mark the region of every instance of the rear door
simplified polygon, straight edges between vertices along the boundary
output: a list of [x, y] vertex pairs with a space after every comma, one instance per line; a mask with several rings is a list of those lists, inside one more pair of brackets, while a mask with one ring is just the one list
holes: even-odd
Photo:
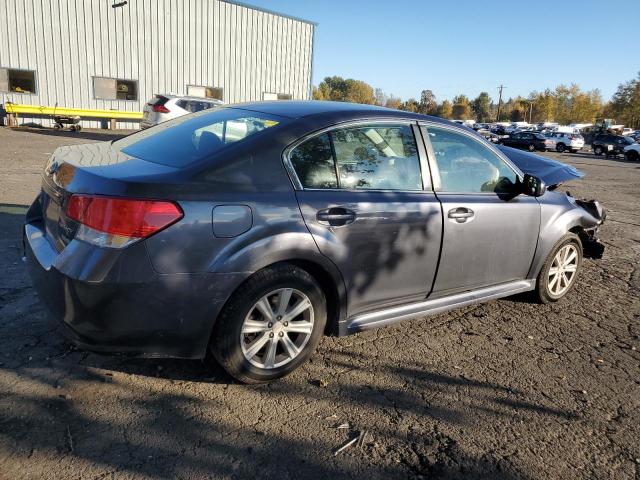
[[321, 252], [335, 263], [341, 272], [348, 292], [348, 314], [352, 315], [389, 305], [423, 300], [432, 288], [440, 250], [442, 223], [441, 207], [430, 185], [426, 156], [417, 126], [409, 122], [369, 122], [332, 128], [303, 140], [285, 153], [288, 166], [293, 173], [299, 204], [306, 223]]
[[534, 197], [513, 194], [513, 185], [517, 182], [518, 172], [502, 154], [474, 135], [441, 125], [424, 125], [423, 128], [435, 190], [443, 208], [444, 222], [443, 245], [438, 272], [432, 295], [440, 296], [526, 278], [537, 245], [540, 223], [540, 205]]

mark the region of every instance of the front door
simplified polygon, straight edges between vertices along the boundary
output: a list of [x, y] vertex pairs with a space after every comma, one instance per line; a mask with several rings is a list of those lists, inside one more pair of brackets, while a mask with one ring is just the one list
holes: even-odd
[[536, 198], [523, 195], [514, 196], [513, 187], [517, 180], [517, 172], [501, 154], [481, 140], [469, 134], [445, 127], [427, 125], [423, 131], [431, 155], [430, 162], [436, 193], [442, 204], [444, 219], [444, 237], [439, 269], [433, 291], [435, 297], [526, 278], [535, 252], [540, 226], [540, 205]]
[[288, 157], [299, 181], [297, 196], [304, 219], [321, 252], [333, 261], [341, 271], [347, 289], [348, 316], [393, 304], [423, 300], [431, 289], [436, 271], [441, 241], [442, 221], [441, 206], [427, 181], [426, 160], [422, 144], [416, 142], [414, 132], [417, 128], [408, 123], [370, 123], [332, 129], [308, 139], [291, 150]]

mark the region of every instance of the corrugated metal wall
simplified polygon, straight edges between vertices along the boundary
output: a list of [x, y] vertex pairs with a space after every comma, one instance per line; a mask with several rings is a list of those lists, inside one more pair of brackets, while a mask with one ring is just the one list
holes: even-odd
[[[36, 70], [37, 94], [0, 93], [0, 103], [6, 102], [53, 106], [141, 111], [145, 103], [155, 93], [186, 94], [186, 85], [199, 85], [223, 88], [225, 103], [261, 100], [264, 92], [291, 94], [294, 99], [309, 99], [310, 91], [314, 24], [223, 0], [128, 0], [128, 5], [113, 9], [111, 0], [0, 0], [0, 67]], [[94, 99], [93, 76], [138, 80], [138, 101]]]

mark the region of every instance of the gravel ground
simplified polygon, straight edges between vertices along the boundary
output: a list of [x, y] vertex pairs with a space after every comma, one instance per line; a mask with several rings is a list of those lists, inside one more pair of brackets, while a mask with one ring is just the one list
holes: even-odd
[[[0, 453], [0, 478], [309, 478], [374, 479], [378, 478], [627, 479], [640, 478], [640, 209], [640, 164], [594, 157], [591, 153], [547, 155], [575, 165], [588, 175], [568, 187], [576, 197], [599, 198], [610, 212], [601, 236], [608, 248], [602, 261], [586, 260], [577, 288], [560, 304], [542, 306], [528, 303], [526, 298], [510, 298], [344, 338], [324, 338], [313, 360], [283, 381], [268, 385], [247, 387], [234, 383], [219, 369], [199, 362], [137, 359], [102, 356], [74, 349], [47, 319], [21, 263], [21, 225], [25, 209], [38, 192], [40, 168], [56, 146], [111, 138], [99, 132], [14, 131], [0, 128], [0, 223]], [[367, 432], [362, 446], [334, 455], [334, 450], [362, 430]]]

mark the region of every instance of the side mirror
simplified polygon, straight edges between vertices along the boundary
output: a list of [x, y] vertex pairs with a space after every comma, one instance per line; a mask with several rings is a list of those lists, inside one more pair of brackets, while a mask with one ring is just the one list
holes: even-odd
[[546, 191], [546, 185], [543, 180], [539, 178], [529, 174], [525, 174], [522, 183], [522, 193], [529, 196], [538, 197], [542, 196]]

